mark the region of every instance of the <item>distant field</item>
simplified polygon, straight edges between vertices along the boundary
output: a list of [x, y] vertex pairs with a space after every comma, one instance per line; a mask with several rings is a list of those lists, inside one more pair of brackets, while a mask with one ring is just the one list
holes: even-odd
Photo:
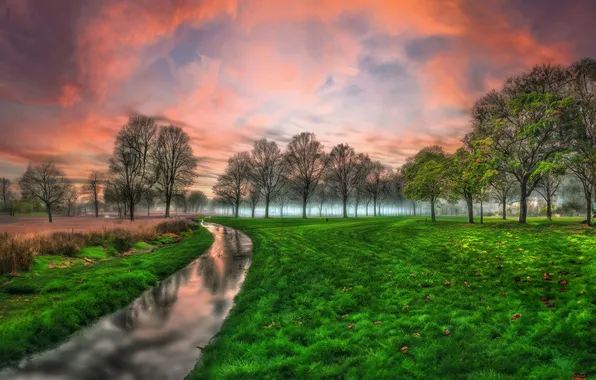
[[528, 225], [488, 218], [485, 224], [467, 225], [462, 218], [441, 218], [436, 225], [425, 223], [425, 218], [382, 217], [353, 219], [284, 219], [262, 220], [215, 218], [211, 221], [243, 230], [254, 242], [252, 263], [242, 290], [235, 300], [235, 306], [216, 339], [206, 349], [190, 379], [316, 378], [381, 379], [569, 379], [576, 375], [596, 376], [596, 229], [583, 227], [580, 217], [549, 221], [531, 218]]
[[164, 220], [161, 216], [149, 217], [143, 216], [139, 217], [134, 222], [124, 219], [119, 219], [114, 217], [106, 218], [101, 216], [97, 218], [89, 216], [83, 217], [61, 217], [63, 216], [54, 217], [53, 223], [49, 223], [46, 216], [0, 216], [0, 232], [17, 233], [21, 234], [26, 233], [46, 233], [60, 231], [73, 231], [77, 232], [118, 228], [127, 229], [134, 229], [145, 226], [152, 226]]

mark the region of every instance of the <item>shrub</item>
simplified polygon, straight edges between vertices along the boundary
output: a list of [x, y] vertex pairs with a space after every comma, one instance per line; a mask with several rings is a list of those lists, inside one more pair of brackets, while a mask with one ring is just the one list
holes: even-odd
[[155, 226], [155, 230], [157, 234], [162, 235], [168, 233], [172, 233], [179, 234], [179, 233], [191, 230], [196, 224], [190, 219], [184, 218], [175, 219], [162, 222]]
[[46, 255], [61, 255], [71, 257], [78, 255], [80, 249], [86, 245], [86, 238], [84, 234], [80, 233], [56, 232], [50, 235], [41, 235], [37, 237], [39, 254]]
[[131, 249], [135, 243], [133, 239], [132, 235], [129, 231], [121, 229], [116, 229], [110, 232], [110, 238], [109, 238], [111, 245], [115, 248], [117, 252], [123, 253]]
[[34, 259], [34, 250], [31, 240], [24, 237], [12, 235], [3, 232], [0, 236], [0, 273], [15, 273], [19, 271], [25, 271], [30, 269]]

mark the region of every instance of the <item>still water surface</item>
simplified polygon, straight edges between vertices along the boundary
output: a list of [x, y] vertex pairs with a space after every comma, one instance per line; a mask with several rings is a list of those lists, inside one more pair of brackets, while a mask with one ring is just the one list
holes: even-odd
[[252, 244], [249, 238], [237, 230], [215, 224], [203, 223], [214, 236], [214, 242], [210, 250], [188, 266], [146, 292], [126, 308], [101, 319], [95, 324], [74, 334], [70, 340], [53, 350], [25, 359], [15, 371], [0, 373], [0, 378], [17, 379], [154, 379], [183, 379], [194, 366], [201, 352], [200, 347], [206, 346], [211, 338], [218, 332], [233, 304], [233, 299], [240, 289], [251, 260]]

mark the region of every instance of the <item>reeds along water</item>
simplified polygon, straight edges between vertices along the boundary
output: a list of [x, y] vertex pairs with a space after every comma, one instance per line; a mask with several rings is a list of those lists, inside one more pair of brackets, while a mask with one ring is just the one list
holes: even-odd
[[0, 233], [0, 274], [10, 273], [15, 274], [21, 271], [29, 270], [37, 254], [46, 255], [58, 255], [72, 257], [77, 256], [82, 248], [90, 246], [112, 246], [116, 252], [121, 253], [128, 251], [138, 242], [150, 242], [157, 239], [161, 235], [168, 233], [178, 234], [189, 230], [195, 226], [195, 222], [189, 219], [176, 219], [164, 221], [154, 226], [142, 226], [134, 230], [126, 229], [104, 229], [100, 231], [76, 232], [56, 232], [49, 234], [18, 234]]

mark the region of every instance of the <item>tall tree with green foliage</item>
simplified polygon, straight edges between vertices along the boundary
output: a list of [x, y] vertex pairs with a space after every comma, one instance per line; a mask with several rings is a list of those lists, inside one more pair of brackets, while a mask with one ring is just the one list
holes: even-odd
[[431, 208], [431, 218], [432, 222], [436, 222], [436, 217], [435, 206], [438, 199], [444, 196], [447, 188], [448, 177], [446, 171], [448, 163], [448, 156], [440, 146], [430, 146], [422, 149], [413, 157], [408, 158], [402, 169], [402, 173], [406, 184], [404, 190], [404, 195], [409, 199], [420, 201], [429, 201]]
[[502, 92], [491, 91], [477, 102], [473, 108], [473, 130], [469, 137], [470, 141], [478, 140], [489, 142], [492, 158], [496, 165], [496, 170], [514, 175], [520, 185], [520, 223], [525, 223], [527, 218], [527, 199], [539, 183], [542, 175], [547, 174], [552, 167], [547, 164], [559, 162], [567, 146], [569, 138], [568, 128], [573, 118], [573, 100], [565, 90], [568, 76], [567, 71], [558, 66], [536, 66], [531, 72], [508, 80]]
[[475, 197], [482, 194], [487, 185], [489, 176], [495, 171], [489, 169], [488, 162], [483, 159], [487, 156], [479, 153], [468, 147], [462, 147], [457, 150], [454, 155], [449, 158], [449, 165], [447, 165], [447, 177], [448, 175], [447, 187], [449, 194], [453, 200], [462, 199], [465, 201], [468, 213], [468, 223], [474, 223], [473, 205]]

